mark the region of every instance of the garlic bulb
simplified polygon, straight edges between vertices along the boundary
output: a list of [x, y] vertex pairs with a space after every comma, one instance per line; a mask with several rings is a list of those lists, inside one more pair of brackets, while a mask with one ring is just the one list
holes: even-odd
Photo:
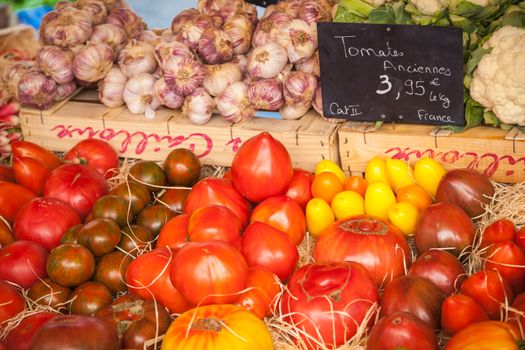
[[312, 106], [320, 115], [324, 117], [323, 112], [322, 94], [321, 85], [319, 82], [315, 91], [315, 95], [313, 100], [312, 101]]
[[87, 13], [72, 7], [67, 7], [57, 11], [53, 11], [47, 18], [41, 28], [42, 40], [44, 44], [63, 47], [72, 47], [86, 42], [91, 36], [93, 30], [91, 16]]
[[207, 76], [202, 83], [202, 87], [212, 96], [219, 96], [226, 88], [230, 84], [237, 81], [241, 81], [242, 77], [242, 73], [239, 67], [232, 63], [226, 63], [219, 65], [214, 65], [206, 66], [208, 72]]
[[141, 42], [144, 42], [149, 44], [154, 45], [160, 40], [160, 37], [154, 31], [150, 30], [144, 30], [139, 36], [137, 40]]
[[260, 110], [270, 110], [272, 111], [280, 109], [284, 103], [283, 94], [283, 90], [282, 83], [277, 79], [265, 79], [252, 82], [249, 88], [248, 93], [248, 97], [255, 109]]
[[213, 28], [208, 28], [203, 33], [198, 44], [198, 52], [207, 64], [220, 64], [229, 61], [233, 56], [233, 49], [230, 36], [225, 32], [221, 30]]
[[313, 75], [317, 77], [320, 77], [320, 68], [319, 53], [317, 49], [310, 58], [298, 62], [294, 65], [296, 70], [305, 72]]
[[286, 49], [273, 41], [262, 46], [256, 47], [251, 53], [248, 59], [247, 71], [252, 77], [268, 79], [276, 77], [286, 65], [288, 60]]
[[317, 48], [317, 33], [315, 25], [310, 25], [302, 20], [296, 19], [285, 25], [277, 37], [277, 42], [282, 46], [286, 48], [290, 62], [295, 63], [301, 60], [310, 58], [314, 53]]
[[182, 115], [189, 118], [192, 123], [200, 125], [207, 123], [211, 119], [213, 112], [215, 108], [215, 101], [210, 95], [205, 92], [203, 88], [198, 88], [190, 95], [186, 96], [182, 110]]
[[72, 7], [74, 4], [67, 0], [60, 0], [62, 1], [58, 1], [55, 5], [55, 10], [59, 10], [63, 9], [67, 7]]
[[287, 14], [294, 18], [298, 18], [299, 10], [302, 0], [292, 1], [288, 0], [286, 1], [281, 1], [277, 4], [278, 10], [279, 11]]
[[147, 119], [153, 119], [155, 115], [154, 111], [159, 108], [160, 102], [155, 93], [155, 79], [151, 74], [145, 73], [141, 73], [129, 79], [125, 86], [123, 93], [123, 98], [130, 112], [136, 114], [145, 114]]
[[34, 65], [34, 61], [22, 61], [14, 63], [10, 66], [3, 69], [1, 79], [3, 87], [3, 90], [5, 90], [9, 96], [13, 96], [17, 100], [19, 99], [18, 95], [19, 83], [22, 78], [29, 72], [33, 69]]
[[295, 71], [286, 73], [283, 84], [283, 92], [286, 103], [292, 105], [296, 106], [300, 105], [310, 107], [313, 99], [314, 98], [317, 85], [317, 78], [311, 74], [299, 71]]
[[113, 64], [113, 52], [110, 46], [103, 44], [91, 43], [78, 50], [73, 59], [73, 72], [75, 77], [81, 81], [90, 83], [95, 82], [104, 78], [111, 68]]
[[272, 4], [268, 6], [267, 6], [264, 11], [263, 16], [262, 14], [261, 20], [269, 16], [273, 13], [279, 10], [276, 4]]
[[248, 85], [239, 81], [240, 82], [235, 82], [229, 85], [218, 98], [217, 107], [222, 116], [227, 120], [235, 123], [250, 120], [255, 116], [255, 109], [248, 96]]
[[39, 72], [32, 71], [25, 74], [19, 82], [18, 88], [19, 100], [23, 104], [43, 110], [51, 107], [57, 94], [57, 83], [52, 79]]
[[94, 43], [105, 44], [111, 47], [113, 51], [113, 60], [116, 61], [120, 52], [125, 46], [128, 40], [127, 35], [123, 28], [119, 26], [112, 24], [102, 24], [95, 27], [93, 33], [91, 37], [90, 42]]
[[214, 28], [214, 23], [212, 19], [209, 15], [199, 14], [193, 18], [188, 22], [178, 31], [176, 36], [176, 40], [185, 44], [193, 51], [197, 50], [201, 37], [204, 31], [209, 28]]
[[194, 57], [193, 53], [189, 49], [186, 45], [175, 41], [171, 42], [165, 42], [161, 41], [154, 47], [154, 51], [156, 59], [159, 65], [163, 70], [165, 66], [169, 66], [168, 61], [172, 59], [179, 58], [188, 58], [193, 59]]
[[101, 1], [95, 0], [88, 0], [90, 1], [77, 2], [76, 4], [78, 9], [82, 10], [90, 14], [92, 20], [92, 24], [95, 26], [104, 23], [108, 15], [107, 10], [105, 6]]
[[119, 107], [124, 104], [123, 96], [123, 92], [126, 84], [128, 80], [127, 78], [118, 67], [113, 67], [104, 78], [103, 80], [99, 81], [98, 90], [98, 96], [100, 101], [106, 106], [112, 108]]
[[132, 10], [128, 8], [122, 7], [117, 7], [112, 10], [108, 16], [106, 22], [110, 24], [114, 24], [123, 28], [128, 36], [128, 38], [133, 38], [137, 37], [146, 29], [146, 25], [136, 13]]
[[175, 17], [172, 22], [171, 27], [171, 29], [174, 34], [178, 34], [181, 29], [187, 24], [192, 21], [195, 17], [199, 15], [199, 11], [197, 9], [192, 8], [184, 10], [177, 15]]
[[175, 36], [172, 32], [171, 29], [166, 29], [168, 30], [163, 31], [159, 37], [159, 42], [166, 42], [168, 43], [175, 42]]
[[72, 53], [55, 46], [44, 46], [39, 52], [36, 60], [38, 68], [47, 76], [53, 79], [58, 84], [66, 84], [71, 82], [74, 78], [72, 67], [72, 63], [73, 57]]
[[284, 104], [280, 109], [279, 111], [283, 119], [289, 120], [293, 120], [298, 119], [305, 115], [308, 112], [309, 108], [308, 106], [300, 105], [295, 106], [287, 104]]
[[264, 18], [258, 23], [256, 28], [253, 34], [252, 43], [253, 46], [256, 47], [264, 45], [270, 42], [275, 42], [278, 35], [284, 26], [294, 19], [290, 16], [281, 12], [273, 12], [272, 14]]
[[67, 98], [75, 92], [77, 88], [77, 85], [75, 81], [71, 81], [71, 82], [59, 85], [57, 85], [57, 95], [56, 95], [54, 100], [57, 101], [61, 101]]
[[257, 7], [254, 5], [245, 1], [243, 1], [241, 10], [237, 12], [242, 14], [248, 18], [252, 23], [253, 26], [257, 25], [258, 21], [258, 16]]
[[176, 58], [178, 59], [173, 59], [167, 62], [165, 66], [165, 75], [166, 81], [174, 90], [178, 95], [186, 96], [190, 94], [201, 85], [202, 81], [205, 79], [207, 72], [206, 68], [202, 64], [195, 60], [188, 58]]
[[304, 21], [309, 24], [314, 24], [318, 22], [331, 22], [331, 6], [324, 0], [307, 0], [300, 4], [298, 13], [298, 17]]
[[169, 108], [176, 109], [180, 108], [183, 104], [185, 99], [183, 96], [176, 94], [172, 88], [167, 84], [164, 78], [160, 78], [155, 84], [155, 93], [161, 104]]
[[223, 29], [230, 37], [232, 42], [233, 52], [235, 55], [244, 54], [248, 52], [251, 46], [252, 36], [254, 29], [252, 22], [244, 15], [240, 14], [234, 14], [228, 18], [224, 24]]
[[247, 71], [248, 60], [247, 56], [243, 55], [235, 55], [230, 62], [238, 66], [241, 71], [242, 74], [244, 75]]
[[211, 12], [217, 11], [226, 4], [224, 0], [198, 0], [197, 3], [197, 8], [198, 12], [208, 14]]
[[135, 40], [131, 40], [120, 53], [119, 56], [118, 62], [123, 74], [129, 77], [142, 73], [154, 73], [157, 68], [157, 62], [155, 56], [153, 47], [146, 43]]

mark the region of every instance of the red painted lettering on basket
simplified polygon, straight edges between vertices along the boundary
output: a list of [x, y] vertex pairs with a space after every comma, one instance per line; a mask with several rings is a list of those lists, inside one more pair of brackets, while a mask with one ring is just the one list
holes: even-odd
[[238, 137], [236, 138], [231, 140], [225, 145], [227, 146], [232, 145], [232, 150], [233, 152], [237, 152], [239, 148], [242, 143], [242, 140]]
[[[481, 171], [488, 176], [492, 176], [500, 169], [501, 165], [506, 162], [517, 170], [521, 171], [525, 171], [525, 156], [517, 159], [510, 155], [499, 156], [498, 154], [488, 152], [483, 154], [470, 151], [462, 153], [461, 151], [453, 150], [444, 152], [431, 149], [421, 150], [413, 149], [409, 147], [404, 148], [400, 147], [393, 147], [384, 152], [393, 159], [401, 159], [407, 161], [418, 159], [427, 156], [446, 164], [454, 164], [460, 161], [466, 163], [465, 167]], [[517, 171], [513, 170], [505, 170], [505, 176], [511, 176]], [[519, 169], [519, 163], [523, 163], [523, 168]]]
[[[80, 128], [69, 125], [57, 125], [50, 130], [56, 132], [56, 136], [60, 139], [69, 138], [78, 138], [78, 136], [87, 136], [87, 138], [98, 138], [107, 142], [115, 141], [116, 138], [123, 137], [120, 146], [119, 152], [124, 153], [128, 152], [131, 145], [136, 142], [135, 148], [130, 151], [137, 155], [141, 155], [147, 150], [149, 145], [153, 147], [153, 152], [158, 152], [165, 148], [167, 143], [167, 148], [174, 148], [186, 143], [186, 147], [197, 155], [199, 158], [207, 156], [213, 150], [213, 141], [209, 135], [202, 133], [192, 133], [186, 136], [184, 135], [173, 136], [167, 135], [161, 135], [154, 133], [146, 133], [141, 131], [137, 131], [132, 133], [126, 130], [117, 130], [110, 128], [106, 128], [101, 130], [94, 129], [91, 127]], [[204, 142], [204, 147], [199, 145]]]

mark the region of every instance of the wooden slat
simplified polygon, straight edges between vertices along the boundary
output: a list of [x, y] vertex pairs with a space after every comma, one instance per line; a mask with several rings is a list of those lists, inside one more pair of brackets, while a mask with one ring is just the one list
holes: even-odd
[[495, 181], [512, 183], [525, 181], [525, 141], [505, 140], [506, 131], [490, 127], [476, 127], [461, 133], [442, 137], [430, 135], [434, 127], [430, 126], [401, 124], [399, 125], [385, 124], [377, 131], [364, 134], [351, 129], [343, 125], [339, 131], [339, 139], [341, 163], [345, 171], [358, 172], [363, 172], [369, 160], [377, 155], [404, 159], [412, 163], [424, 156], [429, 156], [442, 162], [447, 169], [468, 167], [484, 173], [492, 177]]

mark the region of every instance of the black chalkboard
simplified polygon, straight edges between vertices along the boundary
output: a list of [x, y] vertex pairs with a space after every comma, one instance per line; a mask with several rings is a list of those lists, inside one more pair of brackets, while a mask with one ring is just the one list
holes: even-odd
[[351, 23], [318, 23], [318, 33], [321, 73], [321, 82], [323, 97], [323, 112], [326, 117], [341, 118], [358, 121], [391, 121], [408, 123], [465, 126], [463, 96], [463, 69], [462, 32], [460, 28], [408, 25], [361, 24]]
[[247, 2], [251, 3], [258, 6], [265, 7], [266, 7], [273, 4], [277, 4], [278, 0], [247, 0]]

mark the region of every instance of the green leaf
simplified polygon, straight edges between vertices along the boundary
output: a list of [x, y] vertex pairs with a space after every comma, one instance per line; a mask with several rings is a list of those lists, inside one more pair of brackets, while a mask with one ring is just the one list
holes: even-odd
[[367, 19], [370, 13], [375, 8], [370, 4], [363, 0], [341, 0], [338, 7], [334, 21], [339, 22], [362, 22]]
[[477, 49], [472, 52], [471, 57], [467, 63], [465, 67], [465, 74], [470, 75], [471, 75], [479, 63], [482, 57], [491, 52], [493, 48], [490, 48], [486, 49], [482, 47], [478, 47]]
[[492, 111], [485, 111], [483, 115], [484, 120], [485, 124], [490, 125], [495, 127], [499, 127], [501, 124], [501, 122]]
[[464, 127], [458, 126], [445, 126], [444, 128], [448, 129], [455, 133], [461, 132], [467, 129], [480, 125], [483, 120], [484, 108], [478, 103], [470, 97], [469, 97], [465, 105], [465, 116], [466, 124]]
[[412, 20], [409, 13], [405, 11], [405, 6], [403, 2], [396, 2], [394, 3], [389, 3], [373, 10], [370, 13], [368, 23], [386, 24], [413, 24]]

